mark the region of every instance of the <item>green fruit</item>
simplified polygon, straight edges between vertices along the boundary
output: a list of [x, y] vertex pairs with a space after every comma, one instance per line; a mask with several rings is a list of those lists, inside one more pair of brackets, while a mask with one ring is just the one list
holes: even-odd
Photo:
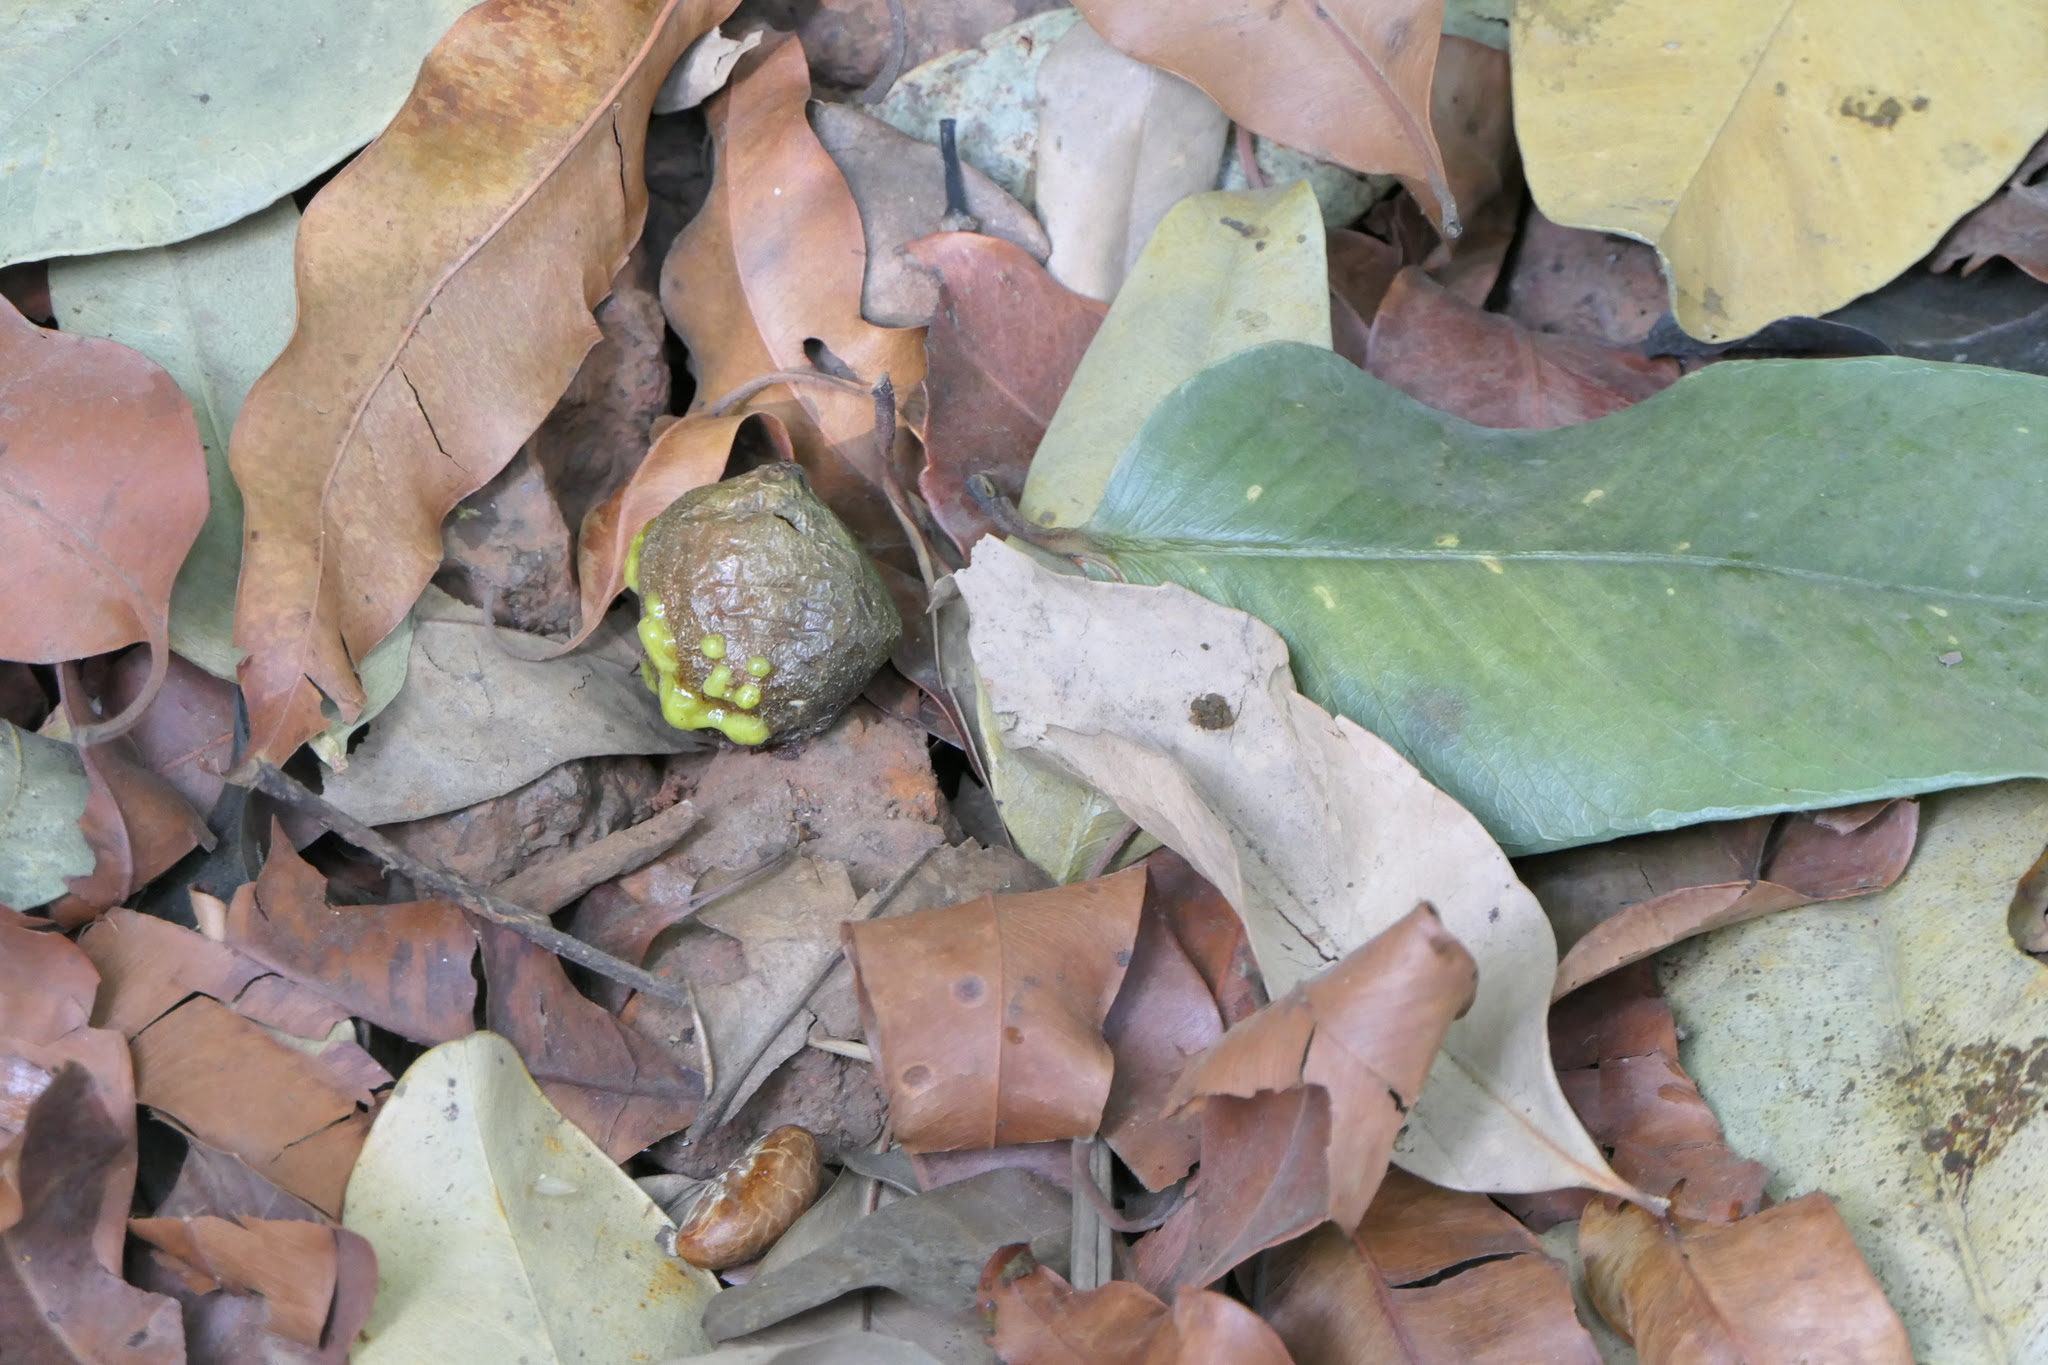
[[627, 582], [641, 597], [640, 637], [649, 659], [642, 670], [661, 699], [664, 717], [678, 729], [716, 728], [738, 743], [752, 745], [816, 733], [829, 725], [888, 657], [901, 632], [901, 619], [879, 574], [843, 524], [809, 488], [798, 466], [780, 461], [686, 493], [646, 526], [628, 559]]

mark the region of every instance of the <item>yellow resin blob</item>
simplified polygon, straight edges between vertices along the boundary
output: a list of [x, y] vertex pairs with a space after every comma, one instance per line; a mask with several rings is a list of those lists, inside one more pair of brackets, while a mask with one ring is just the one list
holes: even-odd
[[[734, 669], [718, 662], [704, 681], [702, 698], [683, 683], [677, 639], [659, 597], [642, 591], [638, 635], [648, 658], [642, 663], [642, 675], [659, 700], [664, 720], [678, 729], [717, 729], [739, 745], [759, 745], [769, 738], [769, 727], [760, 717], [748, 713], [760, 702], [760, 686], [750, 682], [733, 688]], [[720, 661], [726, 653], [723, 636], [705, 636], [698, 644], [698, 652], [708, 661]], [[643, 534], [633, 542], [627, 565], [626, 584], [638, 592], [637, 569]], [[758, 656], [747, 661], [747, 672], [757, 678], [767, 676], [766, 659]]]

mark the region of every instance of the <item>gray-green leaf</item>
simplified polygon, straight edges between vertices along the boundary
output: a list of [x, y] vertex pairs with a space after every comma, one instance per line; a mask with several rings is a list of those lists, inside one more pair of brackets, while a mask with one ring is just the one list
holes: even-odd
[[1642, 404], [1593, 423], [1552, 431], [1485, 430], [1427, 408], [1316, 347], [1279, 342], [1210, 367], [1163, 402], [1127, 450], [1089, 527], [1132, 582], [1174, 581], [1268, 621], [1286, 638], [1303, 692], [1382, 736], [1477, 815], [1511, 854], [1528, 853], [1712, 819], [1855, 802], [2048, 772], [2048, 444], [2048, 383], [2031, 375], [1889, 358], [1716, 364]]
[[67, 892], [66, 877], [90, 874], [96, 858], [77, 826], [88, 800], [89, 786], [80, 757], [73, 745], [45, 738], [0, 719], [0, 904], [24, 910], [45, 903]]

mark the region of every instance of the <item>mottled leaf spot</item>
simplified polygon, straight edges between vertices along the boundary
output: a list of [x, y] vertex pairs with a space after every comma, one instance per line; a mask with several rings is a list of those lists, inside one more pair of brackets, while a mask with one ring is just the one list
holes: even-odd
[[1194, 699], [1190, 705], [1190, 722], [1200, 729], [1214, 731], [1228, 728], [1234, 724], [1234, 713], [1225, 698], [1216, 693], [1208, 693]]
[[971, 1004], [979, 1001], [985, 993], [985, 984], [978, 975], [971, 974], [962, 977], [954, 984], [953, 991], [954, 998], [962, 1003]]

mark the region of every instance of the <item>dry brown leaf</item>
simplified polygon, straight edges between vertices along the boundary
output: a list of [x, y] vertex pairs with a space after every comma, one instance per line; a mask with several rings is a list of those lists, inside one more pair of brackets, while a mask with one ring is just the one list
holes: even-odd
[[918, 433], [927, 450], [918, 487], [937, 522], [964, 556], [975, 541], [997, 529], [965, 489], [968, 476], [985, 472], [1012, 502], [1020, 499], [1031, 458], [1081, 358], [1106, 313], [1106, 306], [1060, 286], [1033, 257], [1010, 243], [973, 233], [942, 233], [908, 244], [906, 254], [942, 277], [942, 301], [926, 334], [927, 418]]
[[299, 856], [281, 827], [274, 819], [268, 859], [257, 881], [239, 890], [228, 909], [226, 945], [338, 1005], [342, 1010], [421, 1044], [445, 1042], [474, 1031], [476, 933], [460, 910], [442, 901], [338, 906], [327, 902], [327, 880]]
[[[201, 815], [211, 812], [225, 784], [224, 775], [232, 756], [236, 696], [234, 685], [173, 654], [161, 690], [128, 734], [143, 762], [173, 787]], [[103, 709], [118, 711], [130, 706], [146, 684], [151, 660], [132, 650], [116, 661]]]
[[666, 315], [687, 348], [698, 385], [698, 411], [768, 373], [837, 365], [861, 382], [850, 391], [811, 383], [766, 387], [733, 411], [773, 413], [786, 425], [797, 456], [819, 494], [870, 547], [901, 542], [901, 535], [880, 491], [873, 455], [874, 403], [862, 389], [887, 373], [899, 395], [910, 395], [923, 378], [922, 330], [877, 328], [860, 315], [866, 253], [859, 213], [845, 180], [804, 117], [811, 84], [800, 45], [785, 38], [768, 41], [741, 60], [730, 87], [704, 106], [717, 151], [716, 177], [704, 207], [673, 244], [662, 271], [661, 294]]
[[0, 300], [0, 544], [0, 594], [9, 606], [0, 616], [0, 657], [47, 665], [110, 652], [138, 642], [149, 645], [150, 672], [126, 710], [80, 736], [87, 743], [119, 733], [133, 724], [161, 686], [168, 664], [168, 605], [172, 581], [204, 522], [208, 506], [205, 459], [190, 403], [166, 372], [140, 354], [111, 341], [36, 327]]
[[845, 952], [855, 968], [865, 1032], [889, 1095], [895, 1135], [906, 1149], [922, 1152], [1093, 1135], [1101, 1118], [1114, 1063], [1100, 1030], [1127, 969], [1144, 893], [1145, 872], [1136, 868], [1099, 880], [849, 925], [844, 932]]
[[1158, 1190], [1184, 1177], [1201, 1155], [1199, 1118], [1191, 1115], [1165, 1115], [1166, 1101], [1184, 1066], [1223, 1036], [1224, 1025], [1213, 994], [1171, 930], [1157, 888], [1149, 885], [1125, 981], [1101, 1030], [1115, 1057], [1115, 1070], [1101, 1120], [1101, 1134], [1147, 1189]]
[[1507, 283], [1507, 314], [1533, 332], [1573, 335], [1611, 348], [1640, 345], [1666, 310], [1668, 293], [1654, 248], [1635, 240], [1596, 231], [1562, 227], [1532, 208], [1526, 216]]
[[1296, 1365], [1347, 1365], [1364, 1360], [1396, 1365], [1516, 1365], [1533, 1360], [1558, 1365], [1598, 1365], [1600, 1355], [1576, 1317], [1569, 1279], [1530, 1233], [1483, 1196], [1445, 1190], [1398, 1171], [1391, 1171], [1353, 1239], [1329, 1224], [1264, 1256], [1255, 1279], [1257, 1308], [1287, 1344]]
[[2048, 138], [2031, 150], [2003, 188], [1984, 204], [1963, 217], [1946, 236], [1927, 264], [1932, 271], [1943, 272], [1961, 262], [1963, 275], [1971, 274], [1993, 257], [2002, 256], [2034, 278], [2048, 282], [2048, 186], [2030, 183], [2048, 166]]
[[977, 1304], [994, 1325], [990, 1343], [1006, 1365], [1279, 1365], [1293, 1365], [1274, 1330], [1242, 1304], [1223, 1295], [1195, 1287], [1181, 1288], [1171, 1308], [1139, 1285], [1115, 1280], [1081, 1293], [1048, 1267], [1037, 1265], [1022, 1246], [1000, 1249], [984, 1271]]
[[386, 130], [315, 197], [298, 228], [298, 328], [283, 354], [249, 392], [231, 437], [230, 460], [245, 501], [246, 525], [235, 643], [249, 652], [238, 673], [250, 711], [250, 756], [280, 763], [325, 725], [322, 696], [353, 720], [366, 701], [355, 666], [402, 618], [441, 562], [440, 522], [462, 497], [487, 482], [543, 420], [600, 334], [591, 315], [639, 235], [646, 206], [641, 156], [652, 97], [683, 47], [730, 12], [732, 0], [626, 0], [596, 7], [553, 0], [488, 0], [459, 19], [426, 59], [410, 99]]
[[1226, 898], [1176, 851], [1162, 848], [1146, 858], [1150, 886], [1156, 893], [1177, 941], [1199, 971], [1217, 1003], [1226, 1029], [1263, 1007], [1267, 999], [1242, 919]]
[[19, 1219], [0, 1233], [0, 1338], [12, 1358], [36, 1362], [92, 1361], [94, 1365], [182, 1365], [187, 1356], [177, 1303], [134, 1288], [94, 1259], [94, 1233], [108, 1182], [124, 1158], [132, 1162], [133, 1138], [124, 1138], [81, 1067], [66, 1066], [31, 1106], [18, 1157], [23, 1208]]
[[1483, 312], [1410, 266], [1394, 279], [1373, 322], [1367, 360], [1370, 373], [1425, 403], [1484, 427], [1536, 429], [1571, 425], [1611, 413], [1662, 390], [1678, 379], [1677, 362], [1603, 348], [1581, 340], [1528, 332], [1508, 317]]
[[1552, 998], [1560, 998], [1589, 981], [1695, 934], [1806, 904], [1862, 895], [1888, 886], [1904, 873], [1917, 839], [1919, 803], [1903, 799], [1855, 807], [1714, 823], [1526, 859], [1517, 869], [1549, 914], [1564, 950]]
[[1662, 1222], [1642, 1208], [1601, 1197], [1588, 1206], [1579, 1228], [1591, 1297], [1604, 1317], [1634, 1344], [1643, 1365], [1779, 1365], [1910, 1365], [1914, 1358], [1905, 1330], [1868, 1268], [1831, 1200], [1817, 1191], [1732, 1223]]
[[640, 1034], [573, 988], [558, 957], [503, 927], [482, 923], [480, 930], [488, 995], [488, 1027], [511, 1041], [545, 1096], [615, 1161], [622, 1161], [658, 1139], [689, 1125], [704, 1097], [703, 1077], [676, 1064], [658, 1044]]
[[299, 1220], [236, 1220], [203, 1216], [132, 1219], [128, 1227], [139, 1237], [182, 1264], [181, 1269], [205, 1278], [203, 1293], [215, 1288], [262, 1294], [269, 1307], [269, 1331], [308, 1346], [319, 1347], [336, 1288], [340, 1261], [338, 1239], [362, 1239], [344, 1229]]
[[1200, 86], [1238, 123], [1266, 137], [1361, 173], [1394, 173], [1435, 206], [1448, 234], [1455, 236], [1460, 213], [1430, 121], [1431, 90], [1442, 22], [1441, 0], [1283, 0], [1277, 4], [1210, 0], [1165, 8], [1139, 0], [1085, 0], [1079, 7], [1089, 24], [1114, 46], [1143, 62], [1174, 72]]
[[78, 943], [100, 972], [101, 988], [94, 1004], [94, 1025], [118, 1031], [130, 1039], [195, 992], [210, 996], [255, 1021], [307, 1039], [323, 1038], [348, 1015], [330, 1003], [272, 974], [265, 967], [233, 949], [163, 919], [117, 908], [87, 930]]

